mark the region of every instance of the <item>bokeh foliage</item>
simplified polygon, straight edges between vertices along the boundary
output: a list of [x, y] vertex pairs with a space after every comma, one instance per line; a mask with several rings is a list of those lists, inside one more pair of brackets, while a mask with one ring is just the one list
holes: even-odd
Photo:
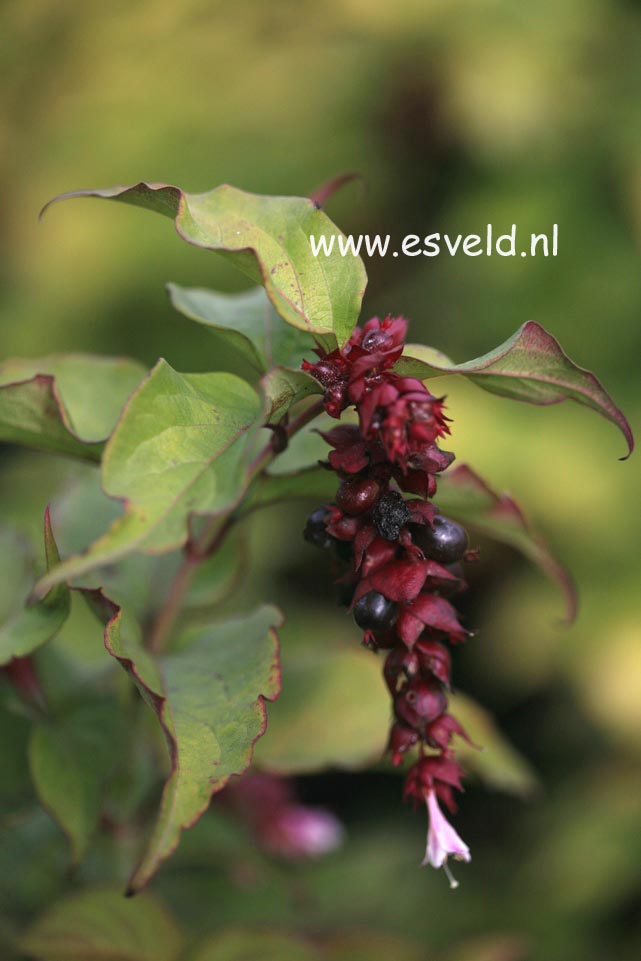
[[[178, 370], [205, 371], [230, 363], [208, 332], [180, 318], [169, 306], [164, 283], [239, 290], [237, 275], [206, 252], [182, 246], [170, 227], [140, 213], [84, 202], [55, 209], [39, 227], [35, 215], [44, 201], [61, 190], [148, 178], [179, 183], [196, 192], [225, 181], [255, 192], [303, 194], [342, 170], [360, 170], [368, 186], [351, 185], [332, 202], [331, 213], [345, 232], [474, 232], [487, 223], [539, 232], [559, 223], [558, 259], [371, 259], [365, 313], [403, 312], [413, 320], [412, 339], [439, 346], [457, 361], [481, 354], [532, 317], [558, 336], [573, 358], [598, 373], [636, 426], [639, 422], [641, 186], [641, 16], [638, 4], [624, 0], [400, 2], [216, 2], [61, 3], [8, 0], [0, 13], [0, 44], [8, 75], [0, 90], [0, 108], [7, 130], [0, 159], [2, 204], [2, 358], [75, 350], [128, 355], [149, 365], [161, 354]], [[556, 628], [557, 597], [507, 549], [487, 548], [476, 571], [467, 614], [482, 630], [457, 660], [460, 685], [489, 708], [538, 773], [543, 789], [531, 802], [495, 795], [472, 783], [461, 810], [461, 832], [475, 840], [474, 860], [457, 895], [415, 865], [424, 825], [398, 806], [398, 781], [384, 773], [304, 780], [303, 790], [331, 805], [348, 823], [348, 843], [341, 853], [293, 873], [258, 856], [246, 840], [241, 858], [218, 814], [195, 830], [155, 888], [196, 941], [216, 927], [317, 928], [405, 933], [420, 957], [600, 959], [611, 952], [623, 961], [638, 957], [640, 880], [641, 640], [638, 597], [640, 520], [638, 463], [618, 464], [619, 444], [609, 426], [568, 405], [544, 411], [508, 403], [444, 379], [454, 423], [454, 449], [498, 487], [516, 494], [576, 576], [581, 596], [580, 618], [570, 631]], [[64, 837], [42, 811], [30, 810], [5, 824], [2, 939], [63, 893], [121, 879], [127, 869], [97, 850], [70, 883]], [[331, 612], [331, 591], [298, 534], [305, 512], [275, 509], [251, 527], [255, 564], [243, 603], [277, 599], [291, 617], [283, 643], [293, 645], [309, 617], [355, 645], [349, 623]], [[2, 454], [2, 517], [26, 534], [39, 528], [45, 503], [65, 484], [67, 465], [7, 448]], [[44, 658], [62, 696], [83, 678], [68, 675], [65, 649], [81, 653], [84, 677], [98, 677], [106, 665], [97, 628], [75, 601], [72, 621]], [[24, 722], [3, 714], [3, 812], [29, 797]], [[147, 773], [143, 758], [136, 769], [144, 796]]]

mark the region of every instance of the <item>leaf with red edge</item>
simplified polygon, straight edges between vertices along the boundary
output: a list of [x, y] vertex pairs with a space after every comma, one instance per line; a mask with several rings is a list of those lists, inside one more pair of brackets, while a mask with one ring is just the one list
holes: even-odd
[[79, 578], [89, 572], [115, 562], [136, 550], [159, 554], [181, 546], [187, 538], [190, 515], [223, 516], [237, 506], [248, 484], [251, 460], [255, 453], [256, 431], [264, 421], [263, 403], [254, 389], [242, 379], [230, 373], [181, 374], [161, 359], [127, 402], [102, 459], [102, 486], [108, 496], [124, 502], [125, 509], [86, 551], [66, 558], [42, 579], [35, 588], [36, 596], [41, 596], [55, 584]]
[[328, 255], [314, 256], [309, 237], [332, 239], [333, 244], [340, 232], [314, 201], [307, 198], [259, 196], [225, 185], [201, 194], [190, 194], [177, 187], [165, 184], [142, 182], [132, 186], [78, 191], [60, 195], [50, 202], [75, 197], [97, 197], [146, 208], [173, 219], [178, 233], [188, 243], [215, 251], [230, 261], [254, 281], [263, 285], [275, 308], [285, 321], [311, 334], [326, 348], [331, 349], [347, 340], [356, 324], [367, 280], [364, 264], [359, 256], [343, 257], [337, 247]]
[[38, 359], [9, 359], [0, 364], [0, 440], [92, 461], [99, 461], [104, 443], [113, 429], [121, 409], [127, 398], [145, 374], [145, 369], [135, 361], [124, 358], [98, 357], [76, 354], [50, 356]]
[[514, 547], [540, 568], [562, 588], [566, 603], [566, 618], [570, 622], [575, 619], [577, 611], [577, 598], [575, 586], [569, 573], [551, 552], [540, 534], [533, 529], [517, 503], [508, 494], [499, 494], [490, 488], [482, 478], [467, 465], [460, 465], [439, 477], [438, 492], [435, 499], [443, 513], [464, 525], [490, 538]]
[[156, 657], [143, 647], [133, 627], [122, 615], [122, 610], [99, 591], [90, 591], [85, 596], [105, 623], [105, 647], [130, 676], [157, 717], [167, 741], [171, 763], [171, 771], [164, 789], [158, 818], [145, 852], [129, 883], [131, 894], [143, 887], [178, 845], [181, 832], [195, 823], [208, 807], [212, 795], [222, 789], [232, 775], [241, 774], [251, 763], [254, 744], [266, 730], [265, 701], [274, 701], [280, 693], [280, 665], [276, 629], [283, 620], [277, 608], [265, 605], [248, 614], [212, 624], [194, 634], [174, 653]]
[[551, 405], [570, 399], [597, 412], [616, 425], [622, 432], [628, 445], [628, 456], [633, 450], [634, 440], [628, 421], [594, 374], [575, 364], [566, 354], [556, 339], [535, 321], [528, 321], [516, 333], [500, 346], [480, 357], [462, 364], [454, 364], [448, 357], [423, 345], [408, 345], [395, 368], [399, 374], [426, 379], [452, 374], [461, 374], [481, 388], [499, 395], [537, 405]]

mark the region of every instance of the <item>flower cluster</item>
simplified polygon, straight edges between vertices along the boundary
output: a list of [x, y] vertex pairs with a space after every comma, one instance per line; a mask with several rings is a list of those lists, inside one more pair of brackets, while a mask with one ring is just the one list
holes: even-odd
[[364, 630], [364, 645], [374, 651], [387, 651], [383, 672], [392, 698], [394, 719], [388, 745], [395, 766], [411, 748], [420, 747], [419, 759], [407, 771], [404, 797], [427, 805], [429, 824], [425, 863], [444, 868], [455, 886], [446, 864], [448, 856], [469, 861], [469, 850], [443, 815], [438, 802], [455, 811], [454, 791], [461, 790], [462, 769], [454, 757], [451, 743], [454, 734], [468, 738], [460, 724], [446, 711], [452, 661], [445, 641], [455, 645], [469, 637], [449, 599], [465, 588], [460, 562], [472, 556], [464, 529], [441, 514], [432, 500], [437, 488], [437, 475], [451, 464], [454, 455], [438, 447], [438, 441], [450, 432], [442, 398], [433, 397], [420, 380], [396, 374], [394, 368], [402, 353], [408, 323], [402, 318], [374, 318], [355, 330], [346, 346], [329, 353], [318, 351], [320, 360], [302, 365], [323, 385], [325, 410], [336, 419], [353, 404], [359, 423], [338, 425], [322, 435], [331, 448], [326, 466], [337, 474], [340, 482], [334, 503], [317, 509], [308, 520], [304, 537], [319, 547], [334, 548], [347, 567], [339, 581], [357, 624]]

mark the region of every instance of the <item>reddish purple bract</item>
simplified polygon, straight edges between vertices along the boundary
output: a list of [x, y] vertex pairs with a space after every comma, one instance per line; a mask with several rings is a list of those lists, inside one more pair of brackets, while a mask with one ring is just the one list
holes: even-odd
[[471, 635], [461, 624], [449, 598], [465, 588], [465, 582], [449, 566], [467, 558], [467, 534], [457, 525], [440, 515], [432, 501], [437, 489], [437, 475], [449, 466], [455, 455], [440, 449], [437, 442], [450, 432], [442, 398], [435, 398], [420, 380], [398, 376], [392, 368], [403, 352], [407, 323], [403, 318], [374, 318], [355, 330], [345, 347], [320, 355], [319, 362], [302, 364], [323, 385], [325, 409], [335, 419], [353, 404], [359, 424], [340, 425], [322, 435], [331, 448], [327, 466], [338, 474], [339, 485], [335, 503], [327, 506], [323, 516], [327, 534], [348, 546], [349, 568], [340, 579], [357, 621], [364, 631], [364, 644], [373, 651], [389, 650], [383, 672], [392, 697], [394, 718], [388, 746], [394, 764], [399, 766], [406, 752], [420, 744], [421, 756], [407, 771], [404, 797], [427, 805], [431, 826], [426, 861], [440, 868], [449, 855], [467, 860], [470, 854], [439, 810], [437, 799], [455, 811], [453, 790], [461, 790], [462, 769], [453, 757], [452, 736], [468, 737], [459, 723], [447, 711], [447, 691], [450, 686], [450, 655], [445, 643], [457, 644]]

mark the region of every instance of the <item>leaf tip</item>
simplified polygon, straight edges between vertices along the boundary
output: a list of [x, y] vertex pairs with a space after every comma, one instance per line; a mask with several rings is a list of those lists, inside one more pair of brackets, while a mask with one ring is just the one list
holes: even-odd
[[353, 171], [338, 175], [314, 190], [309, 196], [309, 198], [317, 209], [321, 209], [330, 198], [350, 182], [359, 181], [366, 188], [366, 181], [361, 173]]
[[635, 441], [633, 433], [628, 421], [621, 412], [621, 418], [619, 425], [626, 440], [628, 446], [628, 450], [626, 454], [618, 459], [622, 462], [627, 461], [635, 450]]
[[61, 201], [80, 196], [85, 196], [91, 193], [91, 191], [83, 190], [79, 190], [75, 191], [71, 191], [59, 193], [48, 200], [39, 211], [38, 218], [38, 222], [42, 222], [45, 214], [51, 206]]

